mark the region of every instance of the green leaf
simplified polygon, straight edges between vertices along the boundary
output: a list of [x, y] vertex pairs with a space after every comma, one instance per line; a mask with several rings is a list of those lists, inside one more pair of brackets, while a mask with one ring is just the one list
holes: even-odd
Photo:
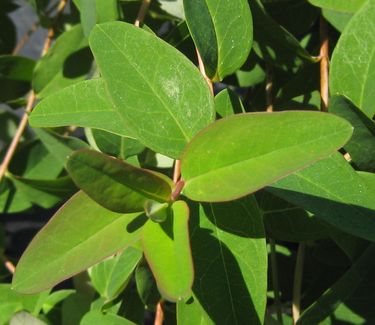
[[79, 4], [80, 10], [80, 15], [83, 31], [85, 36], [88, 37], [91, 31], [95, 24], [116, 20], [119, 18], [118, 7], [117, 0], [80, 0]]
[[341, 33], [343, 32], [346, 26], [349, 22], [353, 15], [352, 13], [341, 12], [328, 9], [323, 9], [322, 12], [324, 18]]
[[13, 278], [13, 290], [24, 293], [33, 293], [49, 288], [96, 263], [103, 259], [136, 242], [140, 237], [140, 228], [144, 220], [139, 214], [119, 214], [108, 211], [89, 199], [84, 193], [80, 192], [68, 201], [36, 236], [26, 250], [20, 260]]
[[209, 202], [228, 201], [249, 194], [318, 160], [324, 158], [342, 146], [350, 137], [352, 130], [348, 122], [329, 114], [313, 112], [283, 112], [281, 113], [255, 113], [235, 115], [218, 121], [198, 134], [186, 149], [182, 158], [182, 176], [185, 181], [184, 194], [193, 200]]
[[309, 2], [315, 6], [342, 12], [353, 13], [359, 10], [361, 7], [366, 1], [367, 0], [313, 0], [308, 0]]
[[46, 97], [59, 90], [85, 79], [87, 75], [91, 70], [92, 58], [87, 41], [84, 37], [81, 25], [76, 25], [59, 36], [51, 48], [47, 53], [38, 63], [34, 71], [33, 82], [32, 81], [33, 88], [40, 98]]
[[192, 258], [190, 248], [188, 225], [189, 213], [189, 209], [187, 205], [184, 201], [176, 201], [172, 207], [174, 216], [170, 216], [164, 223], [156, 223], [150, 220], [146, 224], [143, 229], [142, 240], [145, 256], [156, 280], [159, 290], [164, 297], [171, 301], [178, 301], [191, 295], [191, 288], [194, 276]]
[[62, 304], [61, 311], [61, 321], [62, 325], [69, 325], [74, 324], [78, 325], [83, 317], [90, 309], [90, 299], [86, 296], [82, 294], [74, 293], [64, 300]]
[[311, 62], [316, 61], [300, 44], [296, 38], [276, 22], [268, 15], [260, 1], [261, 0], [253, 0], [249, 2], [253, 16], [254, 28], [254, 41], [253, 48], [257, 55], [269, 62], [285, 68], [292, 68], [298, 66], [303, 62]]
[[160, 295], [154, 278], [150, 269], [147, 264], [148, 263], [143, 262], [138, 265], [135, 274], [135, 279], [136, 283], [137, 291], [143, 303], [146, 307], [144, 308], [150, 309], [154, 308], [160, 300]]
[[10, 165], [9, 170], [13, 175], [21, 176], [30, 179], [48, 180], [55, 179], [63, 171], [63, 166], [46, 148], [40, 141], [33, 140], [21, 146], [19, 146]]
[[[124, 129], [128, 129], [139, 140], [145, 145], [158, 152], [177, 159], [184, 147], [198, 131], [212, 122], [214, 117], [213, 100], [208, 85], [197, 69], [187, 58], [174, 48], [150, 33], [126, 23], [118, 22], [111, 22], [95, 26], [90, 36], [90, 45], [102, 75], [105, 80], [119, 119], [124, 122]], [[138, 44], [147, 44], [148, 51]], [[112, 120], [116, 119], [112, 113]]]
[[327, 222], [341, 230], [348, 233], [371, 241], [375, 241], [375, 220], [374, 216], [375, 202], [373, 199], [375, 192], [375, 185], [370, 186], [370, 181], [366, 181], [359, 176], [345, 160], [340, 154], [335, 154], [329, 158], [322, 160], [303, 170], [295, 173], [273, 184], [268, 189], [272, 193], [315, 214]]
[[35, 66], [35, 61], [24, 57], [8, 55], [0, 55], [0, 81], [1, 85], [0, 92], [0, 101], [3, 102], [16, 99], [21, 96], [25, 94], [30, 88], [30, 82], [32, 78], [33, 70]]
[[49, 292], [43, 292], [39, 294], [31, 295], [23, 295], [18, 293], [11, 290], [10, 284], [6, 284], [2, 283], [0, 286], [0, 324], [7, 324], [11, 318], [13, 314], [17, 312], [22, 310], [26, 310], [36, 315], [38, 314], [42, 306], [43, 302], [48, 296]]
[[241, 113], [245, 113], [245, 111], [242, 103], [240, 99], [236, 93], [229, 89], [225, 89], [216, 95], [214, 100], [215, 102], [215, 108], [217, 113], [222, 117], [226, 117], [235, 114]]
[[[198, 212], [198, 208], [192, 208], [191, 239], [195, 270], [195, 279], [193, 288], [194, 302], [188, 301], [184, 304], [178, 304], [178, 320], [185, 320], [181, 323], [189, 324], [190, 314], [195, 320], [202, 319], [202, 324], [262, 324], [266, 305], [267, 277], [267, 254], [265, 237], [261, 215], [254, 197], [250, 196], [243, 199], [228, 203], [203, 205]], [[201, 309], [205, 311], [199, 316]]]
[[313, 216], [306, 211], [277, 197], [270, 194], [265, 191], [259, 191], [256, 195], [257, 200], [263, 213], [263, 217], [266, 230], [268, 236], [274, 239], [292, 242], [301, 242], [328, 238], [331, 233], [331, 228], [315, 216]]
[[111, 133], [96, 129], [91, 129], [92, 136], [98, 149], [103, 152], [121, 159], [125, 159], [143, 152], [145, 148], [138, 140], [127, 137], [121, 137]]
[[71, 125], [96, 128], [105, 130], [123, 136], [131, 136], [129, 131], [125, 126], [121, 116], [117, 114], [116, 109], [113, 105], [106, 89], [106, 82], [102, 79], [94, 79], [87, 81], [81, 82], [66, 88], [42, 100], [33, 110], [30, 116], [30, 124], [34, 127], [55, 127]]
[[146, 213], [146, 214], [152, 221], [157, 222], [165, 222], [168, 217], [170, 213], [170, 208], [168, 203], [160, 203], [155, 201], [149, 200], [147, 200], [144, 205], [144, 209]]
[[337, 308], [339, 304], [345, 301], [357, 288], [361, 283], [368, 273], [372, 271], [375, 265], [374, 261], [375, 255], [375, 245], [373, 244], [366, 249], [362, 255], [342, 277], [330, 288], [314, 303], [303, 312], [297, 323], [299, 325], [304, 325], [317, 324], [328, 316]]
[[38, 137], [50, 153], [59, 161], [61, 165], [65, 166], [69, 155], [74, 151], [79, 149], [88, 148], [88, 144], [81, 140], [75, 137], [63, 136], [58, 134], [51, 131], [40, 129], [34, 129], [34, 131]]
[[43, 304], [42, 308], [44, 313], [47, 314], [54, 309], [56, 305], [57, 305], [75, 292], [75, 290], [71, 289], [62, 289], [64, 290], [59, 290], [52, 293], [47, 297]]
[[337, 96], [333, 96], [330, 100], [329, 108], [329, 112], [339, 116], [349, 121], [354, 128], [352, 139], [343, 147], [350, 155], [355, 164], [359, 169], [369, 171], [375, 171], [375, 123], [366, 116], [346, 98]]
[[132, 247], [128, 247], [120, 254], [114, 257], [104, 261], [92, 267], [89, 271], [90, 278], [94, 287], [99, 293], [103, 297], [108, 301], [116, 298], [126, 286], [133, 272], [143, 255], [140, 250]]
[[252, 43], [253, 30], [252, 25], [252, 18], [249, 6], [247, 0], [233, 0], [229, 1], [219, 0], [198, 0], [194, 1], [184, 0], [184, 7], [186, 19], [189, 29], [195, 44], [202, 58], [207, 75], [212, 79], [216, 81], [222, 80], [226, 76], [231, 74], [241, 67], [249, 55]]
[[80, 325], [91, 325], [95, 324], [106, 325], [136, 325], [133, 322], [114, 314], [103, 314], [99, 311], [95, 310], [93, 310], [85, 314], [80, 323]]
[[24, 194], [19, 191], [16, 191], [15, 187], [12, 181], [6, 176], [1, 182], [0, 189], [0, 209], [1, 213], [16, 213], [24, 211], [32, 207], [32, 203], [26, 198]]
[[26, 198], [31, 202], [40, 206], [46, 209], [51, 208], [58, 203], [74, 194], [77, 190], [76, 186], [69, 177], [63, 177], [52, 180], [43, 180], [30, 179], [21, 177], [13, 176], [11, 178], [17, 190], [21, 191]]
[[6, 79], [18, 81], [23, 81], [30, 82], [32, 78], [33, 70], [35, 66], [35, 61], [25, 57], [9, 55], [0, 55], [0, 79]]
[[336, 46], [332, 56], [332, 60], [330, 72], [330, 88], [331, 94], [339, 94], [347, 97], [371, 119], [375, 113], [375, 107], [373, 104], [375, 100], [375, 94], [373, 90], [375, 83], [375, 75], [373, 72], [375, 68], [375, 40], [374, 36], [375, 24], [375, 5], [374, 1], [368, 1], [353, 17], [347, 25]]
[[143, 211], [145, 202], [150, 199], [160, 202], [165, 202], [170, 201], [173, 184], [169, 178], [161, 174], [148, 170], [135, 167], [125, 162], [108, 156], [99, 152], [84, 149], [75, 152], [70, 157], [68, 161], [67, 168], [70, 174], [77, 186], [84, 190], [90, 197], [103, 206], [112, 211], [126, 213]]

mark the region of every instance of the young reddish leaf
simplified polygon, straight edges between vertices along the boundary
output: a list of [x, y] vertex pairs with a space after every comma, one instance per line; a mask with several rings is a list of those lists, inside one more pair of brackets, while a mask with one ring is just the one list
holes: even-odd
[[94, 200], [109, 210], [121, 213], [126, 213], [143, 211], [145, 203], [150, 199], [159, 202], [165, 202], [169, 201], [172, 193], [173, 182], [164, 175], [144, 169], [135, 167], [123, 161], [106, 155], [96, 151], [82, 149], [72, 154], [68, 161], [67, 168], [75, 183], [89, 196]]

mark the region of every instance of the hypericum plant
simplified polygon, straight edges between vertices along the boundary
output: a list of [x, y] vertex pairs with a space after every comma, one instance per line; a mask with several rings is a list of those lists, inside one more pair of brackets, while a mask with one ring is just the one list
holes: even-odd
[[[375, 27], [375, 2], [335, 0], [329, 1], [294, 1], [226, 0], [198, 0], [143, 2], [135, 20], [133, 13], [139, 2], [120, 0], [74, 0], [74, 4], [79, 13], [78, 23], [60, 34], [53, 45], [36, 65], [23, 57], [1, 56], [0, 61], [9, 80], [28, 66], [26, 81], [32, 79], [32, 91], [26, 111], [36, 135], [15, 153], [14, 145], [5, 157], [0, 176], [6, 172], [0, 199], [4, 212], [20, 212], [35, 204], [48, 209], [66, 201], [32, 241], [17, 264], [11, 290], [5, 285], [4, 290], [16, 300], [28, 294], [39, 302], [28, 308], [22, 299], [4, 322], [16, 311], [25, 310], [40, 315], [52, 323], [49, 314], [59, 302], [63, 302], [63, 324], [141, 324], [144, 320], [144, 309], [157, 310], [155, 324], [162, 324], [164, 309], [166, 323], [191, 324], [281, 324], [286, 323], [317, 324], [328, 317], [342, 318], [340, 301], [347, 302], [369, 273], [375, 253], [375, 182], [374, 99], [375, 71], [373, 66], [375, 38], [368, 30]], [[77, 292], [50, 291], [56, 284], [78, 274], [75, 278]], [[337, 29], [331, 37], [334, 47], [331, 70], [328, 75], [328, 39], [326, 19]], [[25, 166], [8, 166], [13, 153], [15, 163], [27, 155]], [[270, 246], [270, 287], [268, 283], [267, 238]], [[52, 32], [60, 24], [57, 18], [48, 22]], [[323, 281], [317, 267], [333, 276]], [[70, 316], [65, 311], [73, 304], [79, 309]], [[290, 266], [295, 264], [294, 280], [289, 282]], [[89, 287], [82, 278], [86, 269], [90, 280]], [[353, 13], [341, 36], [338, 32]], [[39, 12], [45, 13], [43, 5], [35, 4]], [[84, 134], [74, 133], [77, 127], [84, 128]], [[331, 95], [329, 99], [328, 77], [331, 77]], [[65, 201], [77, 187], [79, 192]], [[40, 100], [32, 110], [35, 97]], [[325, 249], [333, 255], [324, 257]]]

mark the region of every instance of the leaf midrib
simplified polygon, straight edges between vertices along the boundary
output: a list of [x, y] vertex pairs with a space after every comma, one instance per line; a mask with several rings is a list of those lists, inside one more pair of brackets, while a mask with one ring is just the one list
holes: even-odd
[[[102, 172], [104, 171], [99, 167], [93, 166], [81, 161], [79, 161], [81, 164], [100, 173], [102, 175], [104, 175], [116, 183], [128, 188], [136, 193], [145, 197], [152, 198], [165, 202], [168, 200], [165, 197], [159, 196], [152, 192], [151, 193], [144, 189], [135, 187], [131, 185], [125, 184], [120, 182], [113, 176], [110, 174]], [[160, 184], [163, 183], [163, 185], [167, 185], [168, 189], [170, 188], [169, 184], [165, 182], [160, 177]], [[156, 178], [157, 176], [154, 174], [149, 174]], [[124, 174], [128, 171], [124, 170]]]
[[[265, 154], [260, 155], [249, 158], [251, 159], [246, 159], [232, 163], [226, 165], [218, 168], [209, 170], [206, 172], [193, 177], [186, 180], [186, 185], [195, 180], [202, 177], [206, 177], [211, 174], [214, 174], [218, 172], [232, 167], [238, 165], [250, 163], [251, 161], [263, 158], [267, 156], [272, 155], [278, 152], [291, 149], [300, 147], [301, 145], [305, 145], [323, 140], [339, 134], [344, 134], [347, 132], [341, 131], [333, 133], [326, 135], [319, 138], [308, 141], [298, 144], [281, 148], [276, 150], [271, 151]], [[315, 161], [321, 159], [322, 155], [317, 155], [315, 159], [311, 159], [302, 166], [311, 165]], [[338, 146], [334, 148], [340, 147], [342, 146]], [[322, 156], [325, 157], [326, 155]]]

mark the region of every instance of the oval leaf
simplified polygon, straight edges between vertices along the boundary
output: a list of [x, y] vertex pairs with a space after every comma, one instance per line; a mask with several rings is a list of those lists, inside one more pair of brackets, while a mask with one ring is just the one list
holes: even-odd
[[155, 277], [158, 287], [162, 295], [167, 299], [171, 301], [176, 301], [191, 295], [191, 290], [194, 276], [189, 237], [188, 225], [189, 213], [189, 209], [187, 205], [184, 201], [176, 201], [172, 207], [174, 216], [170, 216], [164, 223], [156, 223], [150, 220], [146, 224], [143, 229], [142, 240], [145, 256]]
[[62, 207], [34, 238], [19, 261], [12, 282], [13, 289], [22, 293], [35, 293], [51, 287], [64, 280], [84, 270], [103, 259], [134, 243], [140, 239], [140, 228], [144, 219], [138, 214], [118, 214], [107, 210], [96, 203], [82, 192], [78, 192]]
[[186, 149], [182, 158], [182, 176], [186, 183], [183, 192], [187, 196], [193, 200], [209, 202], [228, 201], [253, 192], [312, 163], [329, 155], [346, 143], [353, 130], [348, 122], [331, 114], [312, 112], [283, 112], [281, 113], [260, 113], [240, 114], [222, 119], [199, 133]]
[[340, 94], [347, 97], [369, 117], [372, 119], [375, 113], [375, 93], [373, 90], [375, 86], [375, 75], [373, 72], [375, 68], [375, 40], [374, 36], [375, 24], [375, 1], [368, 1], [352, 18], [341, 36], [333, 53], [330, 75], [330, 89], [332, 94]]
[[82, 149], [72, 154], [68, 161], [67, 169], [76, 184], [89, 196], [94, 200], [111, 211], [123, 213], [136, 212], [143, 211], [145, 203], [149, 198], [158, 202], [166, 202], [170, 200], [173, 184], [166, 176], [152, 171], [135, 167], [127, 163], [96, 151]]
[[249, 6], [247, 0], [233, 0], [229, 1], [223, 0], [184, 0], [184, 8], [187, 23], [194, 42], [198, 49], [204, 63], [206, 72], [209, 77], [216, 81], [221, 80], [226, 76], [231, 74], [242, 66], [249, 54], [252, 42], [252, 18]]
[[[111, 22], [95, 26], [90, 36], [90, 45], [102, 75], [106, 82], [117, 113], [137, 139], [153, 150], [174, 158], [178, 158], [185, 146], [197, 132], [212, 122], [214, 118], [214, 109], [213, 100], [208, 85], [197, 69], [187, 58], [174, 48], [151, 33], [122, 22]], [[147, 47], [139, 45], [147, 43]]]

